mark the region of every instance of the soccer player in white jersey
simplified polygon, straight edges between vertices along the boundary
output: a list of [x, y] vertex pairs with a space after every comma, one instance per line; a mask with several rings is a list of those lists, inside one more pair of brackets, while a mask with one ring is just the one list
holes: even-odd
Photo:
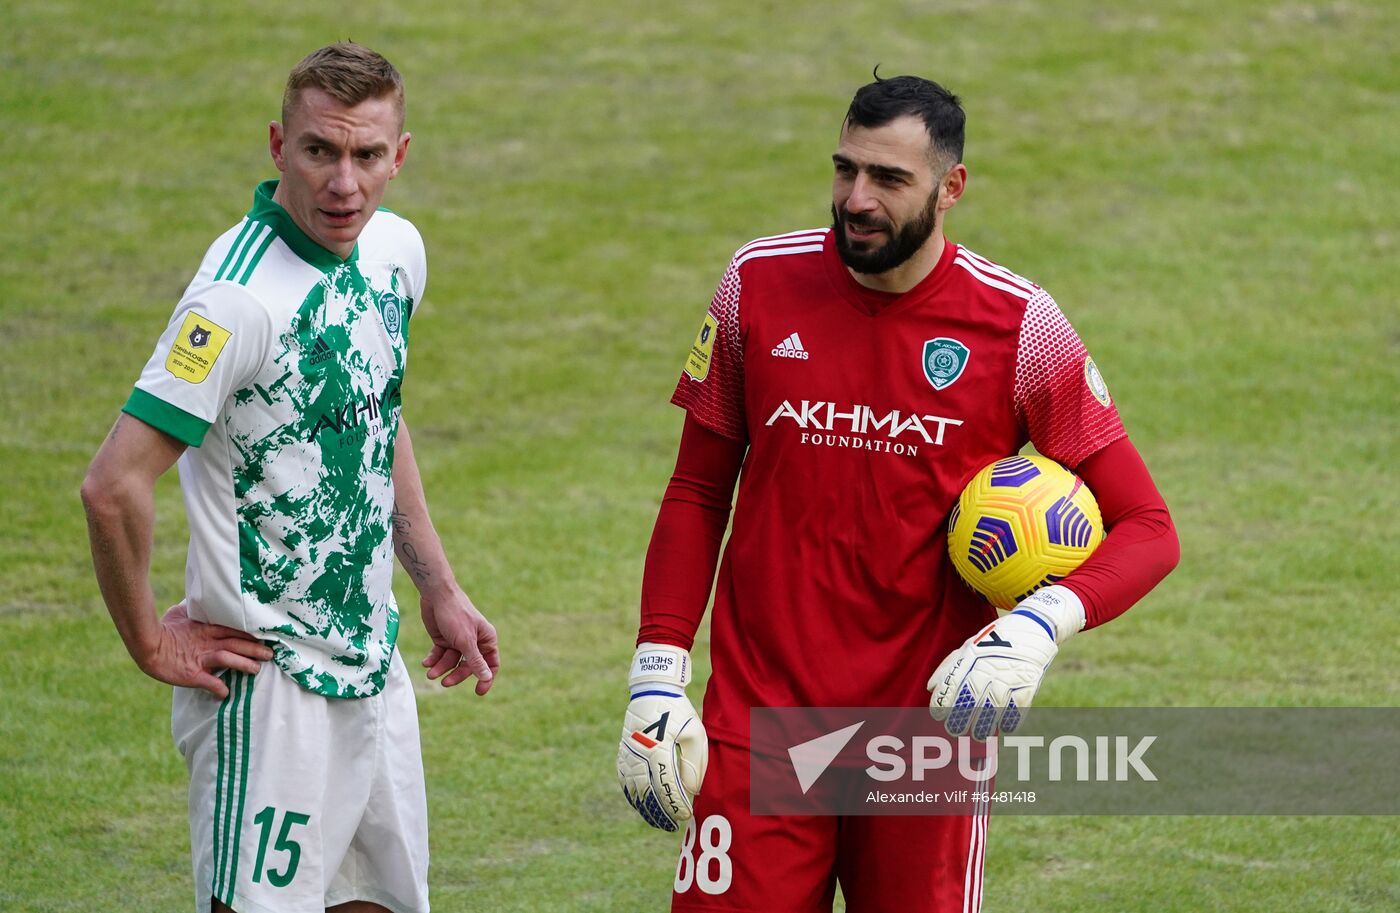
[[[211, 245], [82, 485], [95, 569], [105, 603], [128, 650], [144, 673], [174, 686], [172, 731], [190, 772], [189, 808], [196, 910], [277, 913], [424, 913], [428, 910], [426, 805], [414, 695], [396, 644], [399, 616], [390, 585], [395, 551], [420, 592], [423, 622], [434, 644], [424, 662], [428, 677], [451, 687], [475, 676], [478, 695], [489, 691], [498, 665], [496, 632], [457, 584], [429, 514], [401, 404], [408, 338], [426, 283], [426, 252], [414, 226], [378, 205], [407, 153], [402, 77], [383, 56], [351, 42], [314, 51], [292, 70], [268, 146], [281, 178], [257, 186], [251, 211]], [[184, 599], [160, 616], [149, 580], [155, 481], [177, 461], [190, 528]]]

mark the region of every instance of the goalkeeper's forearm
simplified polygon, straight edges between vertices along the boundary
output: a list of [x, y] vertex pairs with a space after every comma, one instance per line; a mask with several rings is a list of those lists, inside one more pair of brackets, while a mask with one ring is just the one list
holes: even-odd
[[1086, 459], [1075, 469], [1096, 497], [1109, 535], [1085, 563], [1060, 582], [1075, 592], [1083, 604], [1088, 629], [1119, 616], [1156, 586], [1180, 561], [1180, 547], [1177, 533], [1166, 505], [1138, 451], [1128, 439], [1123, 437]]
[[637, 643], [673, 644], [688, 649], [692, 644], [710, 595], [721, 546], [730, 511], [730, 501], [744, 453], [745, 445], [715, 433], [688, 416], [682, 435], [675, 471], [666, 489], [646, 557], [641, 600], [641, 623]]

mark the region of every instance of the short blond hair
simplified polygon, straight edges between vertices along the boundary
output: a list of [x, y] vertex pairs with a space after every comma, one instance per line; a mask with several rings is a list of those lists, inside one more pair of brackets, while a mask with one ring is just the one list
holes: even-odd
[[390, 95], [399, 117], [399, 132], [403, 129], [405, 110], [403, 80], [396, 68], [383, 55], [356, 43], [347, 41], [326, 46], [306, 56], [290, 72], [283, 97], [281, 118], [284, 126], [300, 103], [302, 91], [308, 88], [318, 88], [348, 108], [366, 101]]

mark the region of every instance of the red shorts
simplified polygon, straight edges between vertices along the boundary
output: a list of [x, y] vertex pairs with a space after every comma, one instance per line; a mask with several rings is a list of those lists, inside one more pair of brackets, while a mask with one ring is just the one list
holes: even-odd
[[980, 909], [987, 816], [750, 816], [749, 754], [746, 748], [710, 742], [707, 774], [684, 836], [674, 884], [673, 911], [725, 911], [761, 913], [830, 913], [838, 881], [850, 913], [973, 913]]

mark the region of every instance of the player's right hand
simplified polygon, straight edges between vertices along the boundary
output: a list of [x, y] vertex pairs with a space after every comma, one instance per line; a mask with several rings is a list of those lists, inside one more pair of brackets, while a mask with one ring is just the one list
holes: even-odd
[[635, 652], [629, 682], [631, 700], [627, 708], [617, 760], [618, 777], [626, 799], [650, 826], [673, 832], [693, 816], [693, 798], [699, 793], [707, 766], [708, 744], [704, 726], [684, 690], [691, 677], [689, 652], [676, 646], [644, 643]]
[[160, 620], [158, 640], [149, 649], [134, 657], [147, 675], [172, 685], [205, 689], [220, 699], [228, 696], [228, 688], [215, 673], [224, 669], [232, 669], [255, 675], [262, 663], [273, 658], [272, 649], [247, 632], [221, 625], [199, 622], [189, 618], [186, 605], [182, 602], [168, 610]]
[[1073, 590], [1059, 584], [1039, 589], [1021, 601], [1012, 612], [993, 621], [947, 657], [934, 672], [926, 685], [931, 694], [930, 711], [935, 720], [943, 721], [950, 736], [969, 735], [981, 742], [996, 733], [1013, 734], [1031, 705], [1043, 677], [1062, 644], [1086, 625], [1082, 602]]

